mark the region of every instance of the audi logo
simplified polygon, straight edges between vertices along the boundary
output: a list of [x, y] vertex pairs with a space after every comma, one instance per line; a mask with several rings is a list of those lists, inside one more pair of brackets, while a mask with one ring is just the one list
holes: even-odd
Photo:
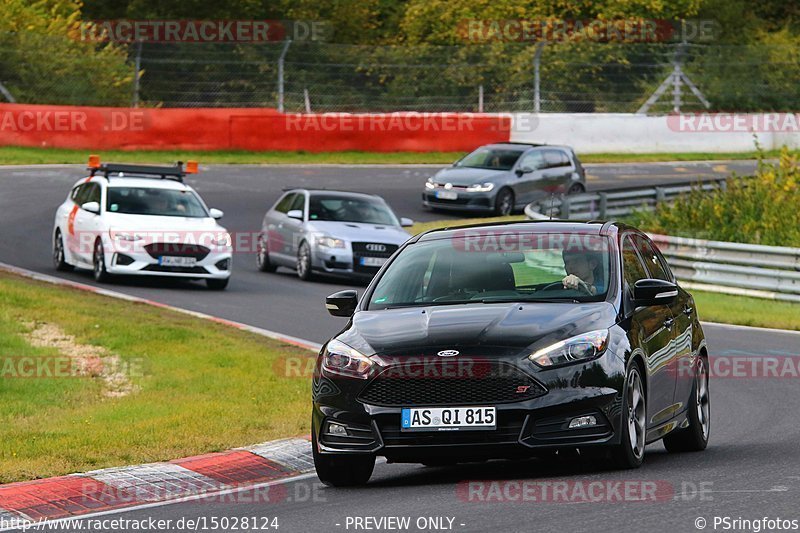
[[439, 351], [437, 355], [441, 357], [452, 357], [458, 355], [460, 352], [456, 350], [442, 350], [444, 351]]
[[380, 244], [367, 244], [366, 247], [367, 250], [373, 252], [385, 252], [387, 249], [386, 245]]

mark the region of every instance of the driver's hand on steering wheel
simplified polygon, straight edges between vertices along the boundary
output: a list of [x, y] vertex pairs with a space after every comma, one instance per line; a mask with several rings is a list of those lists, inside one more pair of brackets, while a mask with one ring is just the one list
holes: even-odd
[[593, 295], [597, 293], [595, 287], [589, 285], [576, 275], [570, 274], [563, 278], [562, 284], [565, 289], [579, 290], [577, 289], [582, 288], [588, 292]]

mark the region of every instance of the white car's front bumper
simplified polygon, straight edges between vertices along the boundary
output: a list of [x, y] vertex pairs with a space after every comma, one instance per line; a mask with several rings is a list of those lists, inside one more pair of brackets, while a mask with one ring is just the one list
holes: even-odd
[[205, 279], [226, 279], [231, 276], [232, 268], [232, 252], [229, 247], [210, 250], [206, 253], [186, 254], [177, 252], [167, 256], [194, 257], [194, 264], [182, 266], [171, 266], [162, 264], [161, 255], [150, 253], [142, 247], [128, 247], [123, 250], [106, 252], [105, 257], [106, 270], [109, 274], [124, 275], [137, 275]]

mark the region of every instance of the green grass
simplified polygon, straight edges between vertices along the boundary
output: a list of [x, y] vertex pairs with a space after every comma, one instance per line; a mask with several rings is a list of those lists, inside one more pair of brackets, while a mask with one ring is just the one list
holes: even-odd
[[691, 290], [694, 297], [701, 320], [760, 327], [795, 330], [800, 330], [800, 304], [772, 300]]
[[103, 384], [99, 378], [81, 377], [33, 378], [1, 377], [0, 388], [0, 484], [107, 467], [172, 459], [309, 433], [310, 379], [301, 377], [286, 377], [285, 362], [289, 357], [304, 364], [313, 356], [311, 352], [222, 325], [141, 304], [126, 302], [0, 273], [0, 358], [5, 364], [9, 357], [59, 355], [55, 348], [33, 348], [24, 337], [32, 322], [54, 324], [75, 337], [78, 343], [105, 347], [131, 365], [139, 391], [123, 398], [107, 398], [102, 394]]
[[[301, 151], [283, 152], [274, 151], [260, 152], [227, 150], [221, 151], [183, 151], [179, 150], [159, 151], [148, 150], [134, 151], [99, 151], [103, 161], [153, 163], [167, 163], [178, 160], [196, 159], [202, 164], [413, 164], [449, 164], [463, 156], [464, 152], [402, 152], [380, 153], [354, 151], [313, 153]], [[97, 151], [50, 148], [0, 146], [0, 164], [11, 165], [36, 164], [82, 164], [87, 162], [88, 154]], [[744, 159], [754, 159], [758, 154], [754, 152], [735, 153], [677, 153], [655, 154], [578, 154], [584, 163], [645, 162]], [[764, 157], [777, 157], [778, 151], [763, 152]]]

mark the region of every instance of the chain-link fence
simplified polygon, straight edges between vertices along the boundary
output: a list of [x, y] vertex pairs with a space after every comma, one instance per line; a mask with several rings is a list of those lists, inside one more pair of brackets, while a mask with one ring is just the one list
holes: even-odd
[[501, 43], [452, 47], [436, 46], [365, 46], [310, 42], [229, 43], [145, 43], [126, 45], [125, 77], [116, 72], [116, 81], [100, 95], [84, 79], [104, 76], [104, 72], [81, 69], [79, 61], [71, 61], [72, 71], [55, 65], [48, 69], [36, 65], [37, 55], [49, 54], [45, 48], [22, 55], [0, 40], [0, 84], [19, 102], [95, 105], [128, 105], [178, 107], [270, 107], [292, 112], [327, 112], [454, 111], [477, 112], [642, 112], [657, 113], [708, 109], [716, 111], [794, 111], [800, 98], [800, 52], [791, 46], [730, 46], [687, 44], [560, 43], [544, 44]]

